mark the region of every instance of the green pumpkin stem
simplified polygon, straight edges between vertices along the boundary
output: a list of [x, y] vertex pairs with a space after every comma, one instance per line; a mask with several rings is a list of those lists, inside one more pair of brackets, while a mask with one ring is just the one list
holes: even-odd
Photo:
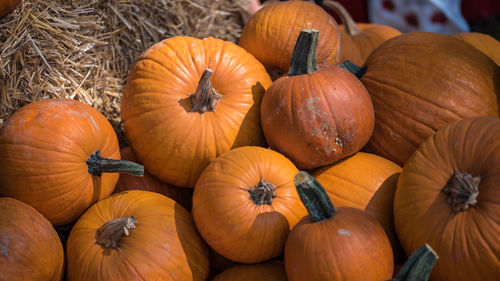
[[446, 196], [446, 200], [449, 205], [454, 213], [466, 210], [474, 206], [477, 202], [477, 197], [479, 194], [479, 185], [481, 181], [481, 176], [473, 176], [467, 173], [463, 173], [457, 170], [456, 170], [442, 191]]
[[261, 179], [258, 184], [253, 187], [248, 189], [249, 195], [250, 193], [250, 198], [256, 205], [260, 205], [265, 204], [272, 205], [273, 198], [276, 197], [275, 189], [277, 188], [276, 186], [268, 182], [263, 179]]
[[360, 80], [367, 71], [367, 67], [366, 66], [362, 67], [355, 64], [348, 60], [346, 60], [338, 67], [340, 67], [348, 71], [354, 75]]
[[434, 251], [428, 244], [424, 244], [424, 245], [415, 251], [407, 260], [404, 265], [395, 278], [394, 281], [427, 281], [434, 266], [434, 265], [438, 259], [438, 255]]
[[345, 8], [343, 5], [336, 1], [332, 1], [328, 0], [323, 2], [323, 6], [324, 6], [329, 9], [333, 10], [334, 13], [338, 15], [340, 19], [342, 24], [344, 25], [346, 34], [350, 36], [354, 36], [360, 34], [361, 32], [357, 26], [355, 22], [349, 13]]
[[291, 62], [288, 75], [291, 76], [308, 74], [317, 71], [318, 69], [316, 58], [317, 46], [318, 45], [319, 31], [315, 29], [306, 29], [301, 31], [295, 45], [292, 55]]
[[100, 156], [100, 151], [98, 151], [91, 155], [87, 161], [88, 168], [88, 172], [96, 176], [101, 176], [102, 173], [123, 173], [130, 174], [136, 176], [143, 176], [144, 172], [144, 168], [142, 165], [129, 161], [123, 160], [119, 160], [104, 158]]
[[191, 112], [205, 113], [206, 112], [213, 112], [215, 109], [221, 96], [220, 94], [216, 93], [211, 84], [209, 79], [213, 73], [213, 70], [207, 68], [202, 74], [197, 87], [195, 93], [190, 95], [191, 103]]
[[95, 236], [97, 244], [105, 248], [111, 248], [115, 249], [119, 247], [120, 242], [123, 236], [129, 236], [129, 230], [134, 228], [137, 221], [134, 216], [119, 218], [107, 222], [98, 229]]
[[329, 218], [333, 216], [335, 212], [335, 209], [322, 185], [313, 177], [305, 171], [299, 171], [294, 178], [294, 183], [297, 189], [297, 191], [310, 216], [310, 219], [314, 222], [319, 222]]

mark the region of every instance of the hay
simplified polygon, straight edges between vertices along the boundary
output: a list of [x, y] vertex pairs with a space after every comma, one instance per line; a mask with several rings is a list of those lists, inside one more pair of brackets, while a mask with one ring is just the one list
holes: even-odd
[[120, 103], [122, 90], [130, 68], [141, 53], [153, 44], [166, 38], [178, 35], [186, 35], [201, 38], [209, 36], [236, 42], [239, 37], [243, 23], [241, 15], [244, 11], [246, 0], [212, 0], [208, 1], [182, 0], [56, 0], [47, 1], [24, 0], [16, 9], [0, 20], [0, 127], [7, 118], [21, 106], [40, 99], [65, 97], [79, 100], [96, 108], [106, 116], [116, 129], [122, 142], [123, 138], [120, 120]]

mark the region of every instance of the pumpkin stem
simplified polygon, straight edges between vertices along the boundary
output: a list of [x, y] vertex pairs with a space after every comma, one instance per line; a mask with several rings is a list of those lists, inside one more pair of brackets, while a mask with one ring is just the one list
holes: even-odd
[[291, 62], [288, 75], [291, 76], [308, 74], [317, 71], [318, 69], [316, 58], [317, 44], [318, 46], [319, 31], [315, 29], [306, 29], [301, 31], [295, 45], [292, 55]]
[[328, 0], [323, 2], [323, 5], [328, 8], [334, 11], [334, 13], [338, 15], [342, 23], [345, 27], [345, 32], [350, 36], [354, 36], [360, 34], [361, 32], [357, 26], [355, 22], [349, 13], [344, 7], [343, 5], [336, 1], [332, 1]]
[[348, 71], [354, 75], [360, 80], [367, 71], [367, 66], [361, 67], [355, 64], [348, 60], [346, 60], [338, 67], [340, 67]]
[[297, 189], [299, 195], [309, 214], [312, 221], [317, 222], [327, 219], [331, 217], [335, 214], [335, 210], [333, 205], [331, 201], [326, 192], [320, 183], [313, 177], [305, 171], [299, 171], [294, 178], [294, 183]]
[[123, 173], [130, 174], [136, 176], [143, 176], [144, 172], [144, 167], [141, 165], [130, 161], [124, 160], [120, 160], [104, 158], [100, 156], [100, 151], [98, 151], [91, 155], [87, 161], [88, 168], [88, 172], [96, 176], [101, 176], [102, 173]]
[[272, 205], [272, 201], [275, 196], [276, 198], [276, 194], [274, 190], [278, 187], [268, 182], [263, 179], [261, 179], [258, 184], [253, 187], [248, 189], [249, 194], [251, 199], [256, 205], [260, 205], [265, 204]]
[[111, 248], [115, 249], [119, 247], [120, 240], [124, 235], [129, 237], [129, 230], [134, 228], [137, 221], [134, 216], [119, 218], [107, 222], [98, 229], [95, 236], [97, 244], [105, 248]]
[[210, 83], [209, 79], [213, 73], [212, 69], [207, 68], [203, 73], [200, 79], [195, 93], [190, 95], [191, 103], [191, 112], [196, 112], [201, 113], [210, 112], [214, 111], [216, 107], [221, 96], [220, 94], [216, 93]]
[[472, 176], [471, 174], [463, 173], [455, 169], [454, 175], [450, 179], [447, 184], [442, 191], [447, 195], [446, 201], [450, 206], [454, 213], [466, 210], [470, 207], [474, 206], [477, 202], [477, 197], [479, 193], [478, 188], [481, 180], [481, 176]]
[[438, 259], [438, 255], [434, 251], [428, 244], [424, 244], [424, 245], [415, 251], [407, 260], [404, 265], [395, 278], [394, 281], [406, 281], [410, 280], [415, 281], [427, 281], [434, 266], [434, 265]]

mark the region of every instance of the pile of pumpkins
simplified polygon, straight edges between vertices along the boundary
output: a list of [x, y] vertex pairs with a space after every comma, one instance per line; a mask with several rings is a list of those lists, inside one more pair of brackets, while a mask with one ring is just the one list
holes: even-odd
[[[0, 133], [0, 280], [209, 280], [369, 280], [374, 281], [393, 280], [450, 280], [497, 280], [500, 276], [500, 113], [500, 43], [489, 36], [471, 33], [451, 36], [420, 32], [402, 34], [390, 27], [367, 24], [355, 24], [336, 2], [324, 1], [324, 5], [342, 14], [342, 27], [320, 7], [309, 1], [284, 1], [263, 6], [246, 23], [238, 45], [213, 38], [171, 37], [150, 47], [137, 60], [128, 77], [122, 100], [122, 119], [130, 147], [120, 151], [116, 135], [106, 118], [92, 107], [71, 99], [48, 99], [26, 105], [7, 120]], [[53, 227], [74, 223], [64, 248]], [[412, 252], [421, 256], [407, 260]]]

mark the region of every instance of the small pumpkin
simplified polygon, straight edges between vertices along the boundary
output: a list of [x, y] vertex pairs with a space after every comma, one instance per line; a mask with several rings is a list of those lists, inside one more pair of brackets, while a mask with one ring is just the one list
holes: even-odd
[[404, 167], [399, 179], [394, 201], [394, 215], [396, 231], [403, 247], [408, 254], [424, 243], [429, 244], [440, 257], [431, 274], [432, 281], [454, 280], [498, 280], [500, 269], [499, 257], [500, 249], [499, 237], [500, 225], [498, 218], [500, 210], [500, 118], [487, 116], [467, 118], [448, 125], [426, 140], [412, 155]]
[[291, 231], [286, 242], [284, 258], [287, 276], [290, 281], [297, 281], [308, 280], [312, 281], [337, 280], [355, 281], [360, 280], [385, 281], [392, 278], [394, 265], [391, 245], [384, 230], [377, 220], [360, 209], [346, 206], [334, 208], [322, 186], [307, 172], [302, 171], [296, 174], [294, 181], [301, 199], [308, 210], [309, 215], [304, 217]]
[[260, 123], [260, 108], [261, 100], [266, 88], [271, 84], [271, 79], [260, 62], [242, 48], [228, 41], [212, 38], [199, 39], [187, 36], [177, 36], [162, 41], [154, 45], [141, 55], [129, 73], [121, 105], [123, 122], [126, 135], [137, 158], [150, 173], [162, 181], [180, 187], [194, 187], [199, 176], [206, 166], [218, 156], [233, 148], [248, 145], [264, 146], [265, 142]]
[[[192, 189], [178, 187], [162, 182], [150, 174], [149, 172], [145, 171], [143, 176], [141, 177], [128, 174], [120, 174], [119, 179], [113, 193], [117, 193], [129, 190], [143, 190], [155, 192], [162, 194], [172, 199], [180, 204], [189, 211], [191, 210], [192, 200]], [[121, 158], [132, 162], [138, 162], [129, 146], [120, 150]]]
[[[363, 65], [371, 52], [387, 40], [402, 34], [401, 32], [390, 26], [371, 23], [356, 23], [344, 7], [337, 1], [326, 0], [322, 2], [326, 8], [334, 11], [340, 18], [343, 24], [338, 26], [342, 34], [351, 39], [355, 46], [359, 51], [360, 56], [359, 61], [355, 55], [344, 55], [343, 58], [351, 60], [354, 64]], [[348, 46], [342, 46], [341, 53], [348, 52], [355, 52], [348, 41]]]
[[248, 263], [256, 263], [268, 260], [281, 254], [289, 231], [307, 212], [302, 205], [293, 185], [293, 176], [298, 170], [292, 162], [282, 155], [272, 150], [259, 147], [246, 146], [234, 149], [220, 156], [205, 169], [196, 184], [193, 196], [193, 215], [197, 228], [204, 239], [210, 247], [223, 256], [235, 262]]
[[314, 3], [306, 1], [284, 1], [265, 5], [255, 13], [244, 27], [238, 44], [256, 57], [266, 68], [274, 80], [283, 74], [288, 72], [296, 38], [303, 29], [309, 29], [313, 28], [321, 31], [321, 36], [318, 45], [317, 59], [319, 63], [334, 64], [340, 63], [340, 33], [335, 19], [331, 16], [319, 6]]
[[67, 281], [92, 280], [98, 281], [111, 280], [206, 280], [209, 270], [208, 251], [197, 231], [188, 211], [171, 199], [163, 195], [153, 192], [138, 190], [132, 190], [113, 195], [96, 203], [85, 212], [73, 227], [67, 242]]
[[284, 263], [277, 261], [263, 263], [247, 265], [236, 265], [229, 268], [220, 273], [213, 278], [212, 281], [259, 281], [263, 280], [270, 281], [287, 281], [287, 278]]
[[21, 0], [2, 0], [2, 1], [0, 4], [0, 18], [4, 17], [7, 14], [16, 7], [20, 2], [21, 4]]
[[474, 32], [465, 32], [461, 33], [457, 33], [452, 35], [452, 37], [462, 40], [470, 44], [491, 58], [496, 64], [500, 66], [500, 42], [493, 37], [489, 35], [484, 33]]
[[56, 232], [51, 224], [43, 215], [27, 204], [12, 198], [0, 197], [0, 280], [10, 281], [25, 280], [54, 281], [62, 280], [64, 259], [64, 254], [62, 245]]
[[47, 99], [26, 105], [11, 116], [0, 130], [0, 156], [3, 166], [0, 170], [0, 196], [12, 197], [29, 204], [42, 214], [54, 225], [63, 225], [74, 221], [93, 203], [110, 195], [115, 187], [120, 172], [142, 175], [143, 167], [135, 163], [120, 160], [120, 153], [116, 134], [108, 120], [94, 108], [81, 102], [69, 99]]
[[312, 169], [327, 165], [357, 152], [367, 143], [372, 133], [374, 124], [374, 115], [372, 102], [366, 89], [356, 76], [341, 67], [333, 66], [318, 66], [316, 62], [316, 49], [319, 33], [316, 29], [302, 31], [297, 41], [289, 73], [274, 81], [267, 91], [262, 101], [261, 112], [262, 127], [267, 141], [271, 148], [278, 151], [288, 157], [301, 169]]
[[375, 129], [367, 147], [367, 151], [380, 155], [402, 166], [423, 141], [448, 124], [468, 117], [479, 116], [498, 116], [500, 99], [496, 97], [500, 83], [500, 67], [484, 54], [467, 43], [449, 36], [427, 32], [414, 32], [404, 34], [386, 41], [369, 56], [366, 63], [367, 69], [361, 80], [370, 94], [375, 111]]

